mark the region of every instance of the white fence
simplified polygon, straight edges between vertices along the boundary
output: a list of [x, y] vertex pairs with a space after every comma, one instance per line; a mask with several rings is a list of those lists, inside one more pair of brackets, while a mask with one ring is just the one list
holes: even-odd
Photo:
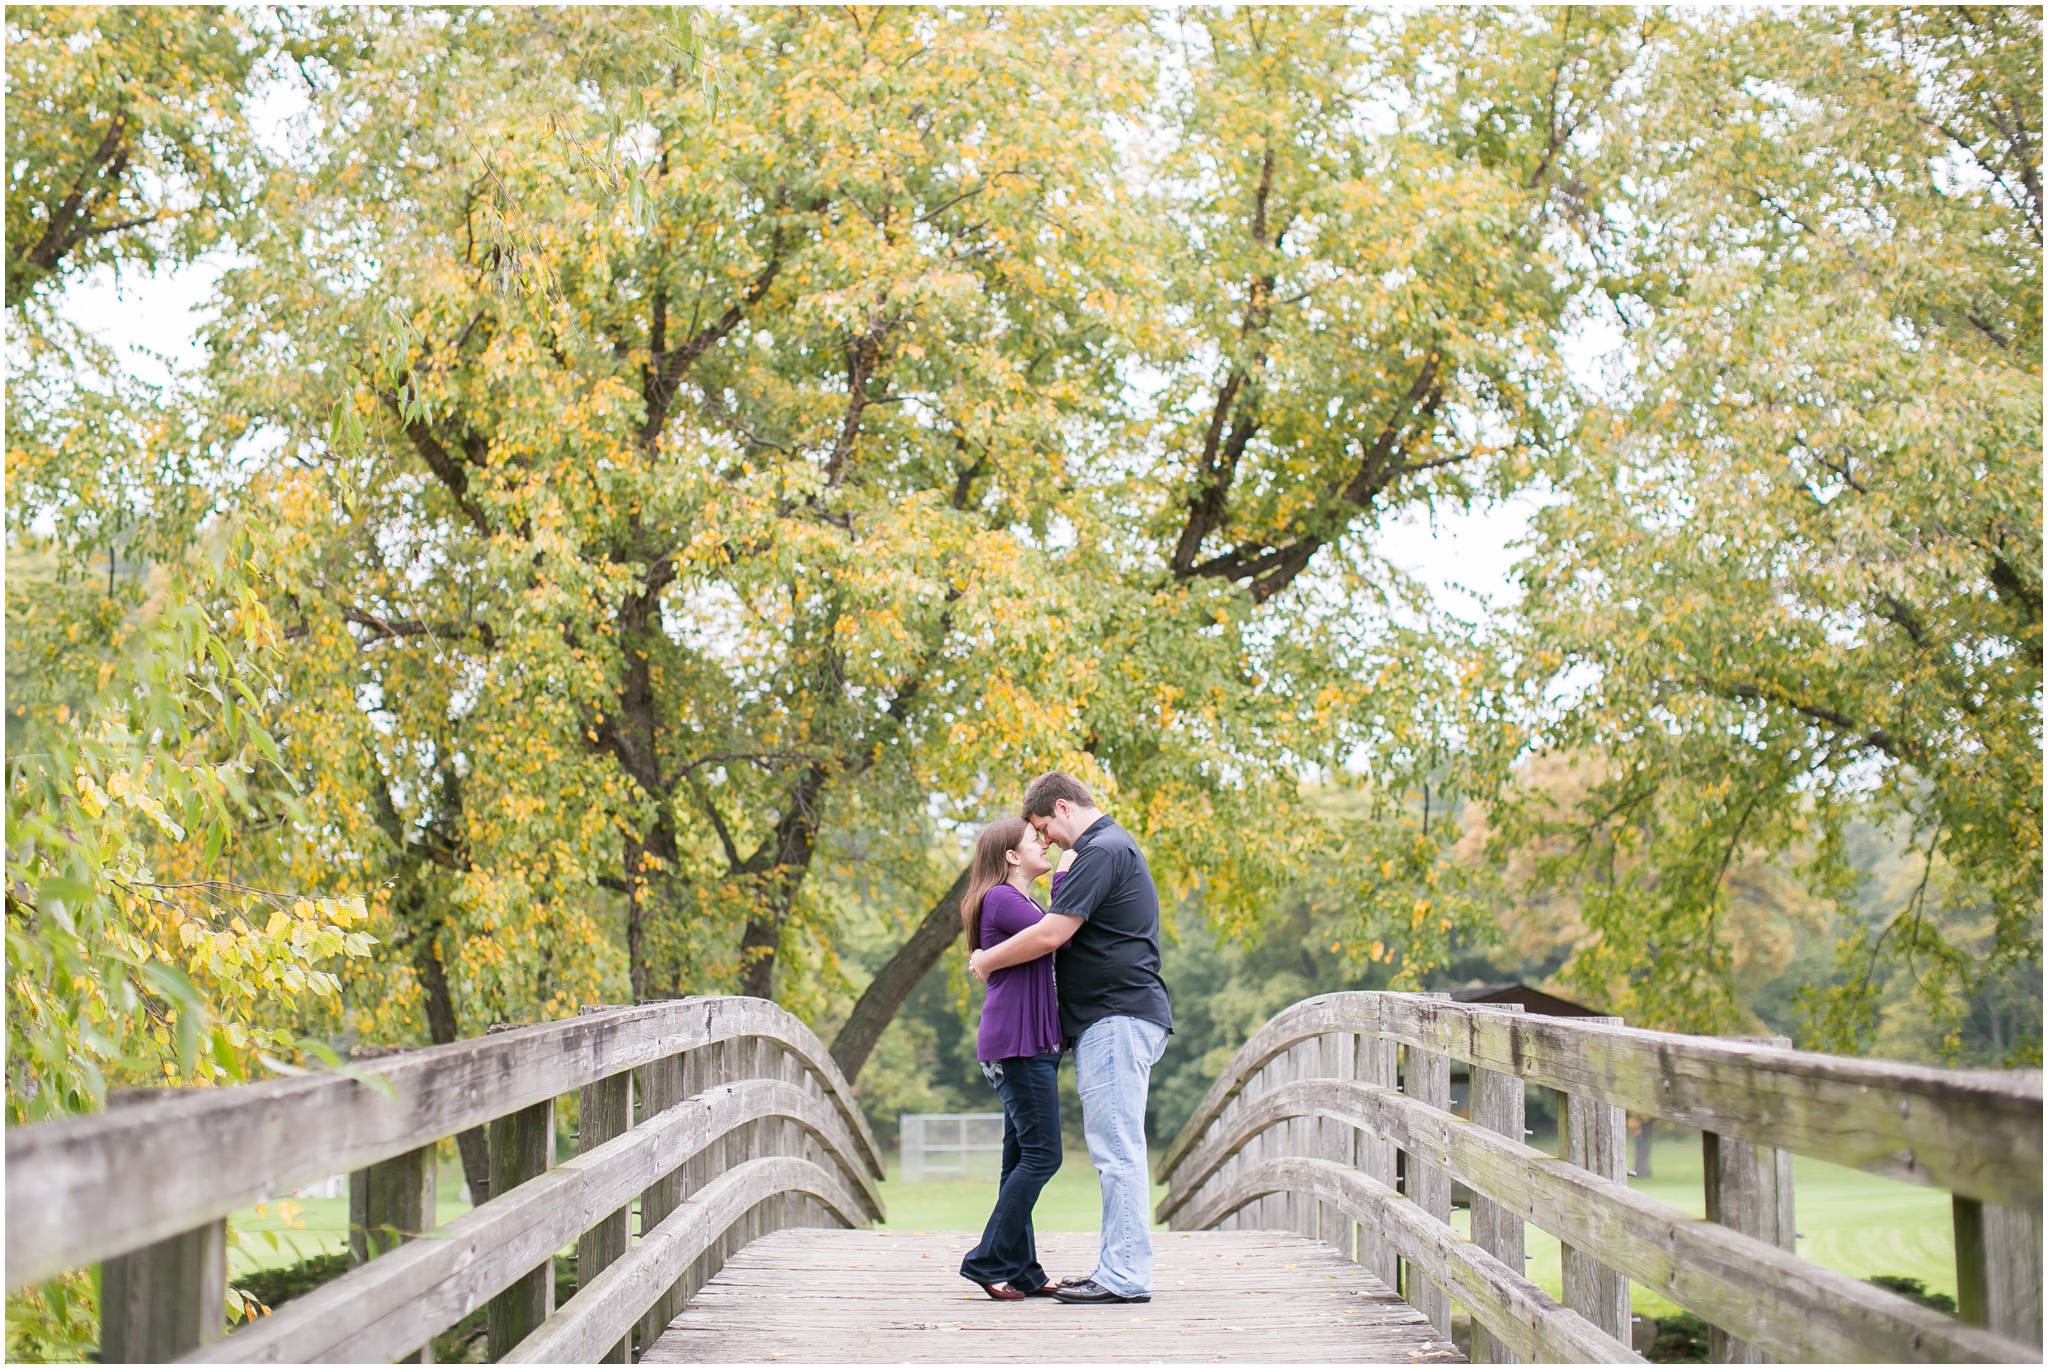
[[1000, 1177], [1003, 1131], [1003, 1113], [900, 1114], [901, 1182], [914, 1182], [927, 1179], [992, 1178]]

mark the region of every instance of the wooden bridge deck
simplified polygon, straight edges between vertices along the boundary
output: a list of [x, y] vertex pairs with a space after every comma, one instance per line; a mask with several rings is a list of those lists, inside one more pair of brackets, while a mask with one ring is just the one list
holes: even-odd
[[[1461, 1359], [1416, 1309], [1326, 1245], [1290, 1233], [1242, 1231], [1155, 1232], [1155, 1295], [1149, 1304], [1065, 1306], [1051, 1299], [995, 1303], [957, 1274], [958, 1262], [977, 1240], [974, 1234], [791, 1228], [763, 1237], [732, 1258], [642, 1358], [644, 1362], [1245, 1362], [1404, 1363]], [[1040, 1234], [1040, 1261], [1056, 1277], [1085, 1275], [1094, 1266], [1094, 1234]]]

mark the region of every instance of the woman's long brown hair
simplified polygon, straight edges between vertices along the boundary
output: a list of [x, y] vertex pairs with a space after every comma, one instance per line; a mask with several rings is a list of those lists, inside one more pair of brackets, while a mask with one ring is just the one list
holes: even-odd
[[1007, 881], [1011, 873], [1005, 855], [1016, 848], [1029, 828], [1024, 818], [1013, 816], [1000, 819], [986, 826], [978, 837], [972, 859], [969, 883], [961, 903], [962, 924], [968, 938], [969, 954], [981, 947], [981, 907], [987, 892]]

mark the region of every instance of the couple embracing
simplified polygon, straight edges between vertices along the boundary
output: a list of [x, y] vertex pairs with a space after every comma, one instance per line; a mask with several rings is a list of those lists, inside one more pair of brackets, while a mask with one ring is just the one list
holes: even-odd
[[[1171, 1029], [1171, 1010], [1160, 971], [1158, 898], [1147, 864], [1130, 835], [1097, 808], [1088, 788], [1070, 776], [1053, 771], [1029, 785], [1020, 816], [992, 823], [979, 836], [961, 909], [970, 947], [969, 971], [989, 985], [978, 1037], [978, 1058], [1004, 1104], [1002, 1184], [980, 1244], [964, 1258], [960, 1272], [999, 1301], [1047, 1295], [1071, 1304], [1148, 1302], [1152, 1291], [1149, 1167], [1144, 1129], [1149, 1077]], [[1102, 1222], [1097, 1265], [1091, 1276], [1053, 1283], [1038, 1263], [1030, 1214], [1040, 1192], [1062, 1161], [1057, 1068], [1061, 1053], [1073, 1053], [1087, 1149], [1100, 1177]], [[1025, 891], [1051, 871], [1051, 910], [1044, 913]], [[1047, 846], [1059, 848], [1056, 869]]]

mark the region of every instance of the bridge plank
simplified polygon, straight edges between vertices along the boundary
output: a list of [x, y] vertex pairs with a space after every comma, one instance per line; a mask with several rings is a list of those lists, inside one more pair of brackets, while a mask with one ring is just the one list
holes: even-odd
[[[753, 1362], [1009, 1363], [1206, 1361], [1292, 1363], [1403, 1363], [1458, 1360], [1456, 1350], [1379, 1282], [1323, 1243], [1279, 1232], [1155, 1233], [1155, 1296], [1149, 1304], [1072, 1308], [1044, 1298], [1004, 1304], [989, 1300], [957, 1274], [959, 1260], [978, 1238], [974, 1234], [798, 1230], [766, 1236], [735, 1256], [642, 1358], [645, 1363]], [[1093, 1234], [1041, 1233], [1038, 1240], [1042, 1262], [1057, 1275], [1084, 1272], [1094, 1265]]]

